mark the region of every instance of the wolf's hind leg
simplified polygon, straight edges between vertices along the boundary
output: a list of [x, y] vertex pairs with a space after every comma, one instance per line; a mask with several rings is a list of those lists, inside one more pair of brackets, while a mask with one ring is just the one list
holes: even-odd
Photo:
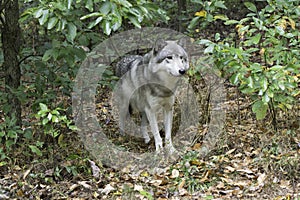
[[148, 134], [147, 128], [148, 120], [145, 112], [142, 112], [141, 117], [141, 132], [145, 141], [146, 145], [148, 142], [149, 144], [150, 138]]

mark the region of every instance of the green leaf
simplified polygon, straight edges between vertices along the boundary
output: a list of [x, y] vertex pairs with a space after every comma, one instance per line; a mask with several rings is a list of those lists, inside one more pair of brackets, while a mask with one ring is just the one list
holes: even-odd
[[267, 90], [268, 86], [268, 81], [266, 77], [263, 77], [261, 81], [260, 80], [260, 84], [262, 88], [262, 92], [265, 92]]
[[56, 17], [51, 17], [48, 22], [47, 30], [48, 29], [49, 30], [53, 28], [57, 23], [58, 22], [58, 18]]
[[77, 34], [77, 28], [74, 24], [69, 22], [67, 25], [68, 31], [67, 39], [68, 37], [69, 39], [70, 40], [68, 41], [73, 42]]
[[265, 103], [268, 103], [270, 100], [270, 98], [266, 92], [262, 97], [262, 101]]
[[254, 86], [254, 84], [252, 76], [249, 76], [248, 79], [248, 86], [251, 88], [255, 87]]
[[53, 113], [49, 112], [47, 117], [49, 121], [51, 120], [53, 115], [51, 114]]
[[106, 20], [103, 20], [101, 24], [101, 26], [103, 30], [106, 35], [110, 35], [112, 30], [111, 27], [110, 21]]
[[239, 23], [239, 21], [235, 20], [228, 20], [223, 24], [228, 25], [230, 25]]
[[235, 85], [237, 85], [239, 82], [240, 73], [235, 73], [237, 74], [233, 74], [230, 79], [230, 82]]
[[95, 17], [103, 16], [104, 15], [99, 12], [94, 12], [89, 14], [88, 14], [81, 17], [80, 20], [83, 20], [88, 18]]
[[53, 115], [51, 118], [51, 121], [54, 123], [58, 123], [59, 122], [59, 118], [57, 116]]
[[194, 29], [199, 23], [201, 17], [197, 16], [198, 17], [193, 18], [190, 23], [188, 27], [188, 29]]
[[15, 145], [15, 141], [13, 140], [7, 139], [9, 140], [6, 140], [5, 144], [7, 148], [10, 148], [14, 143]]
[[216, 7], [226, 9], [228, 8], [225, 6], [223, 1], [216, 1], [215, 4]]
[[283, 27], [281, 26], [276, 26], [275, 28], [277, 32], [281, 35], [284, 35], [285, 32]]
[[47, 105], [43, 104], [44, 103], [39, 103], [40, 109], [42, 111], [48, 111]]
[[33, 153], [37, 154], [38, 156], [42, 156], [42, 153], [38, 147], [34, 145], [29, 145], [29, 147]]
[[261, 34], [259, 34], [261, 33], [257, 34], [252, 38], [253, 44], [258, 44], [259, 43], [261, 38]]
[[42, 16], [43, 12], [43, 8], [41, 8], [37, 10], [33, 13], [34, 18], [35, 17], [36, 18], [40, 18]]
[[72, 4], [73, 0], [68, 0], [68, 3], [67, 8], [70, 9]]
[[135, 27], [140, 28], [141, 28], [141, 25], [137, 18], [138, 17], [130, 16], [128, 17], [131, 22]]
[[268, 106], [269, 105], [260, 100], [256, 101], [252, 106], [252, 110], [256, 115], [257, 120], [261, 120], [265, 118], [267, 112]]
[[109, 15], [107, 14], [111, 11], [112, 5], [111, 7], [111, 2], [110, 1], [106, 1], [102, 6], [100, 9], [100, 12], [104, 15]]
[[92, 12], [94, 10], [93, 1], [94, 0], [87, 0], [85, 5], [85, 9], [86, 8], [90, 11], [88, 12]]
[[46, 62], [51, 58], [53, 53], [53, 49], [49, 49], [48, 51], [47, 49], [42, 58], [42, 61]]
[[253, 3], [249, 2], [245, 2], [244, 4], [247, 8], [248, 9], [253, 12], [257, 12], [257, 8], [256, 7]]
[[46, 125], [49, 121], [49, 119], [48, 118], [44, 118], [42, 121], [42, 125]]
[[204, 52], [205, 54], [209, 53], [213, 53], [215, 45], [216, 44], [212, 43], [206, 48], [205, 48]]
[[42, 13], [42, 15], [39, 19], [39, 21], [40, 25], [44, 25], [47, 21], [49, 17], [49, 10], [43, 10]]
[[215, 40], [216, 42], [220, 40], [221, 39], [220, 34], [221, 33], [216, 33], [215, 36]]
[[211, 44], [212, 42], [210, 40], [206, 39], [201, 39], [198, 43], [198, 44], [203, 45]]

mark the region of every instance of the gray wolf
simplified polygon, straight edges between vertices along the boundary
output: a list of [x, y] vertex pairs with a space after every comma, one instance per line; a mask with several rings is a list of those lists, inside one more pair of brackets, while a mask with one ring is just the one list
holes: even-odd
[[141, 131], [146, 144], [151, 140], [147, 132], [147, 124], [150, 124], [151, 131], [154, 137], [156, 151], [161, 151], [163, 148], [163, 143], [159, 132], [157, 116], [158, 110], [159, 112], [162, 108], [165, 133], [165, 148], [171, 153], [176, 151], [172, 143], [171, 135], [173, 115], [173, 106], [175, 102], [175, 92], [180, 80], [189, 68], [189, 62], [187, 53], [184, 49], [185, 40], [184, 38], [178, 41], [165, 41], [161, 39], [157, 40], [151, 51], [144, 56], [136, 55], [127, 56], [119, 61], [116, 65], [116, 75], [120, 77], [117, 95], [119, 100], [118, 104], [120, 116], [119, 123], [122, 135], [124, 133], [125, 123], [132, 111], [138, 111], [141, 115]]

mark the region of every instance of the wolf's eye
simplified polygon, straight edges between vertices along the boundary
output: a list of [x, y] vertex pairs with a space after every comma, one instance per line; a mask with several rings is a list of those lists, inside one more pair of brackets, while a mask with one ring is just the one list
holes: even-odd
[[167, 56], [165, 59], [165, 60], [168, 64], [170, 61], [171, 60], [174, 58], [171, 56]]
[[185, 62], [187, 61], [187, 58], [182, 56], [180, 56], [180, 59]]

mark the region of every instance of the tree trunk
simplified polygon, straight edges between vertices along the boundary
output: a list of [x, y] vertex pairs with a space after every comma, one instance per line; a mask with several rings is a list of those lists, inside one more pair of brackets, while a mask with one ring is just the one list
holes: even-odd
[[177, 0], [178, 10], [178, 15], [177, 13], [178, 21], [178, 30], [179, 32], [183, 32], [185, 29], [184, 24], [183, 26], [183, 21], [182, 17], [186, 12], [187, 8], [186, 3], [187, 5], [186, 0]]
[[3, 23], [2, 30], [2, 41], [3, 47], [4, 61], [3, 65], [5, 72], [5, 88], [8, 95], [8, 104], [11, 106], [9, 114], [10, 117], [15, 117], [18, 125], [21, 125], [21, 104], [19, 100], [16, 95], [15, 91], [17, 90], [20, 85], [21, 72], [19, 64], [18, 56], [19, 54], [21, 37], [19, 23], [18, 24], [19, 16], [19, 9], [18, 0], [7, 0], [2, 3], [2, 11], [4, 12], [2, 22]]

